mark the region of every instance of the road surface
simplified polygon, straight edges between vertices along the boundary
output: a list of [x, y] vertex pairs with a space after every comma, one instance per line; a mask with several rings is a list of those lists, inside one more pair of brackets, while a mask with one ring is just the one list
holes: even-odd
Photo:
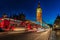
[[6, 34], [0, 35], [0, 40], [48, 40], [50, 35], [50, 30], [48, 30], [44, 32], [38, 32], [40, 33], [35, 32], [31, 32], [23, 33], [14, 33], [12, 34], [13, 33], [9, 34], [5, 33]]

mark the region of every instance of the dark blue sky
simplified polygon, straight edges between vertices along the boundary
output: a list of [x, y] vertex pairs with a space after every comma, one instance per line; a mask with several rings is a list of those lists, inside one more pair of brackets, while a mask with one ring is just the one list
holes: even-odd
[[10, 15], [17, 14], [18, 16], [18, 13], [23, 11], [26, 16], [26, 19], [32, 20], [36, 20], [36, 10], [38, 3], [38, 1], [40, 1], [40, 5], [42, 9], [42, 16], [44, 21], [49, 24], [53, 24], [54, 20], [55, 20], [57, 15], [60, 14], [60, 0], [0, 0], [0, 18], [3, 12], [4, 14], [4, 12], [8, 14], [8, 15], [12, 14]]

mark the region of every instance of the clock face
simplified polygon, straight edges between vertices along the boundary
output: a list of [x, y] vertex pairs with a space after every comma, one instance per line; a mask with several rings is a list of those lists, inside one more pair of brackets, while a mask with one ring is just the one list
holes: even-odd
[[41, 12], [42, 14], [42, 11], [40, 7], [39, 9], [38, 7], [37, 12]]

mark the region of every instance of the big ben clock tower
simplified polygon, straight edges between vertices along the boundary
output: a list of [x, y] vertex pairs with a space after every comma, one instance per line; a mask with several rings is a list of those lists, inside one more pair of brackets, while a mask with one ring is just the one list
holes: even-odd
[[40, 2], [39, 1], [38, 6], [36, 12], [36, 18], [37, 22], [43, 23], [42, 22], [42, 10], [40, 6]]

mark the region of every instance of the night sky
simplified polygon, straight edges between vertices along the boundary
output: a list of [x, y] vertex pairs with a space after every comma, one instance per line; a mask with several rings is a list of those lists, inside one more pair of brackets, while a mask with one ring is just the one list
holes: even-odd
[[55, 19], [56, 19], [57, 15], [60, 14], [60, 0], [0, 0], [0, 18], [2, 15], [2, 13], [7, 13], [8, 16], [15, 14], [17, 14], [17, 16], [20, 12], [24, 12], [25, 16], [26, 14], [26, 19], [34, 21], [36, 20], [36, 10], [38, 3], [38, 1], [40, 1], [40, 5], [42, 9], [42, 17], [45, 22], [49, 24], [53, 24]]

